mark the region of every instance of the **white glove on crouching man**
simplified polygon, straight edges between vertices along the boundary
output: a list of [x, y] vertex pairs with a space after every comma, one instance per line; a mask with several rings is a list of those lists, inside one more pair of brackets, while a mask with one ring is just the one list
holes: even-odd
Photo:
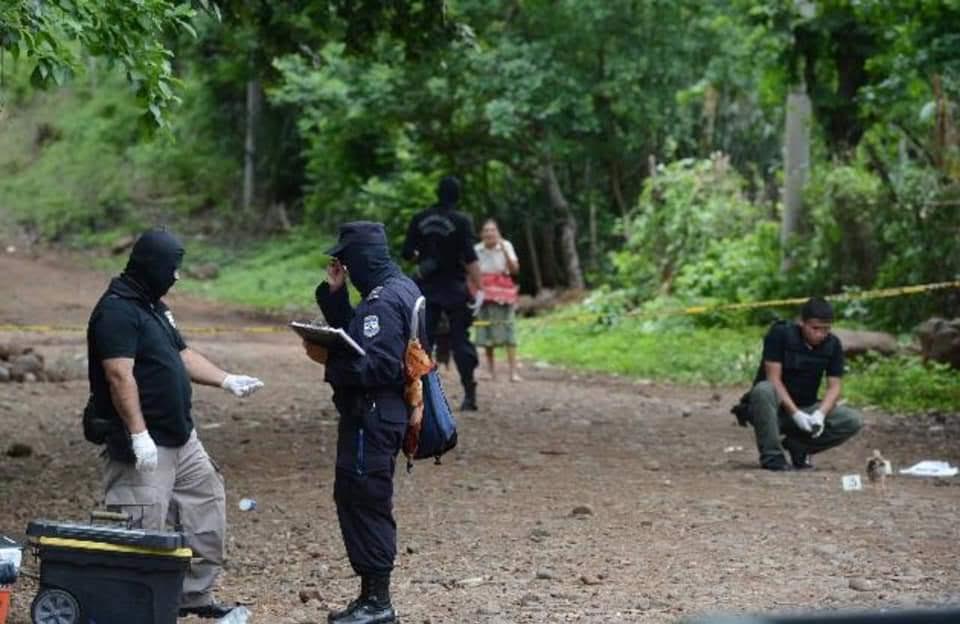
[[[138, 472], [149, 473], [156, 470], [158, 462], [158, 448], [147, 430], [138, 433], [131, 435], [131, 441], [132, 449], [136, 459], [135, 467]], [[239, 398], [246, 398], [265, 385], [259, 378], [243, 375], [227, 374], [220, 386], [225, 390]]]
[[797, 427], [809, 434], [814, 438], [818, 437], [822, 434], [825, 424], [825, 415], [821, 410], [817, 409], [811, 415], [799, 409], [793, 413], [792, 418]]

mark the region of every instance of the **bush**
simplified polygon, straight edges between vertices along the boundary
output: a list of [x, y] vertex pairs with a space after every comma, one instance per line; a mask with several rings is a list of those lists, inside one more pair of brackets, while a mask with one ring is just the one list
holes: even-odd
[[880, 256], [876, 226], [878, 212], [884, 201], [880, 180], [872, 173], [854, 165], [836, 165], [816, 169], [805, 192], [805, 201], [810, 208], [811, 228], [810, 236], [806, 243], [790, 250], [797, 259], [795, 280], [805, 286], [804, 291], [812, 293], [839, 292], [845, 286], [869, 287], [873, 283], [879, 266]]
[[920, 358], [915, 356], [902, 356], [894, 358], [873, 357], [867, 356], [850, 361], [849, 374], [843, 394], [855, 405], [874, 405], [890, 411], [913, 413], [933, 410], [954, 412], [960, 404], [960, 376], [949, 365], [932, 362], [924, 364]]
[[648, 296], [658, 291], [671, 291], [674, 278], [687, 266], [700, 260], [712, 241], [739, 238], [752, 232], [762, 217], [762, 210], [748, 201], [742, 193], [743, 179], [731, 168], [726, 157], [717, 156], [709, 160], [681, 160], [659, 168], [656, 175], [646, 181], [636, 212], [621, 223], [626, 239], [625, 247], [611, 256], [616, 270], [615, 285], [634, 288]]
[[711, 241], [700, 259], [683, 267], [674, 284], [676, 291], [688, 296], [710, 298], [725, 302], [746, 302], [766, 299], [779, 295], [781, 286], [780, 273], [780, 257], [779, 224], [769, 221], [761, 221], [755, 225], [753, 231], [740, 238]]

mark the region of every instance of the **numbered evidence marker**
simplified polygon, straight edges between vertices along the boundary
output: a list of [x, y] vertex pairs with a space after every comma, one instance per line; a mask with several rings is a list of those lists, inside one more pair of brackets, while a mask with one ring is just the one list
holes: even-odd
[[843, 475], [841, 479], [842, 483], [842, 487], [844, 491], [857, 491], [863, 489], [862, 481], [859, 474]]

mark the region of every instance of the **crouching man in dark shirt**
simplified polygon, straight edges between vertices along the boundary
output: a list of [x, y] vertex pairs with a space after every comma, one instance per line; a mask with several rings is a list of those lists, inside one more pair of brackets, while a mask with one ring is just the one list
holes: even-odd
[[[168, 516], [178, 518], [195, 558], [185, 577], [180, 602], [180, 616], [193, 614], [203, 618], [223, 618], [235, 607], [213, 601], [212, 587], [223, 565], [226, 528], [225, 494], [222, 477], [198, 439], [191, 415], [191, 382], [220, 387], [238, 397], [246, 397], [264, 385], [256, 378], [226, 373], [186, 345], [177, 328], [173, 315], [161, 299], [179, 278], [178, 271], [184, 252], [179, 240], [164, 230], [149, 230], [136, 241], [124, 272], [112, 281], [90, 316], [87, 335], [91, 397], [84, 417], [85, 435], [92, 441], [105, 444], [105, 502], [109, 508], [129, 513], [135, 520], [142, 518], [143, 529], [163, 530]], [[99, 423], [100, 435], [88, 433], [88, 417]]]
[[[764, 339], [762, 362], [749, 398], [750, 411], [762, 467], [769, 470], [809, 469], [813, 467], [810, 456], [841, 444], [858, 432], [862, 426], [862, 416], [851, 407], [838, 405], [841, 393], [841, 378], [844, 372], [844, 355], [840, 340], [830, 332], [833, 318], [832, 306], [822, 298], [811, 298], [801, 308], [801, 323], [779, 322], [773, 326]], [[827, 378], [827, 389], [822, 401], [818, 401], [818, 393], [824, 373]], [[788, 464], [781, 448], [781, 436], [783, 448], [789, 453], [791, 460]]]

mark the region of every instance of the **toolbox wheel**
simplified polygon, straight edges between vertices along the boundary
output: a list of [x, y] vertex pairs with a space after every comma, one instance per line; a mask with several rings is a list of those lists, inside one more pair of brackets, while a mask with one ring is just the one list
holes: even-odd
[[80, 607], [73, 595], [66, 591], [60, 589], [48, 588], [40, 591], [34, 599], [31, 606], [31, 615], [33, 624], [80, 624]]

